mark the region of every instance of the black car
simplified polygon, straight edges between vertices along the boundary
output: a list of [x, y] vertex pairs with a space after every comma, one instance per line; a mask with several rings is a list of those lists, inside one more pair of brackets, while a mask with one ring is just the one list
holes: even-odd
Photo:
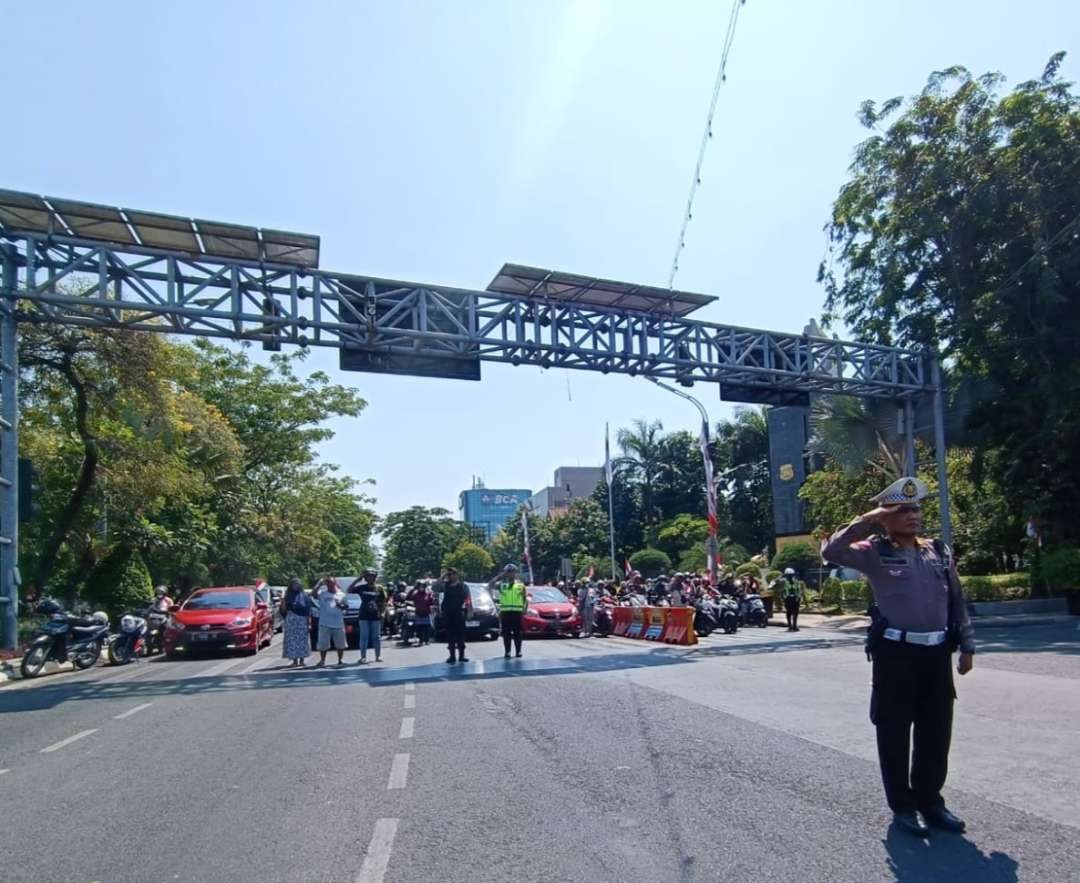
[[[499, 637], [501, 630], [499, 618], [495, 603], [485, 584], [479, 583], [466, 583], [470, 593], [470, 604], [467, 609], [466, 630], [466, 639], [481, 637], [485, 639], [493, 639]], [[433, 587], [436, 595], [435, 620], [435, 640], [445, 639], [445, 632], [440, 621], [441, 597], [441, 583]]]

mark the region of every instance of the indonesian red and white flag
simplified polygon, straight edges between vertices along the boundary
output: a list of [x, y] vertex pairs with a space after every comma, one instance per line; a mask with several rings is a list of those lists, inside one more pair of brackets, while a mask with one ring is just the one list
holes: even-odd
[[633, 571], [628, 559], [624, 558], [624, 564], [625, 576], [630, 577]]
[[521, 517], [522, 517], [523, 538], [524, 542], [524, 556], [528, 569], [530, 583], [532, 580], [532, 569], [528, 523], [526, 511], [522, 509]]

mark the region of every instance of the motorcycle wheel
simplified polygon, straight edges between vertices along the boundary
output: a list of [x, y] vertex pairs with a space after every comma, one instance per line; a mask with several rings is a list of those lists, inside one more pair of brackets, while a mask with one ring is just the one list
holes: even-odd
[[712, 634], [713, 628], [711, 625], [705, 624], [695, 629], [696, 632], [699, 637], [707, 637]]
[[115, 641], [109, 644], [108, 651], [108, 657], [110, 662], [115, 665], [122, 665], [130, 662], [133, 658], [129, 644], [125, 641]]
[[50, 649], [50, 645], [38, 645], [28, 649], [24, 655], [20, 667], [22, 677], [27, 679], [36, 677], [41, 671], [48, 658]]
[[102, 642], [96, 642], [91, 645], [89, 649], [74, 656], [72, 660], [75, 667], [79, 669], [84, 670], [93, 667], [99, 661], [102, 649]]

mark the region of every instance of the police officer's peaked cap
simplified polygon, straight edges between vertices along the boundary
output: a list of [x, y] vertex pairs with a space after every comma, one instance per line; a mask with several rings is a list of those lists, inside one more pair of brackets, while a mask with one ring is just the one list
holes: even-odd
[[929, 489], [925, 482], [915, 477], [905, 477], [899, 479], [875, 496], [871, 497], [871, 501], [884, 506], [919, 502], [929, 494]]
[[513, 563], [507, 563], [504, 568], [504, 572], [516, 572], [517, 568]]

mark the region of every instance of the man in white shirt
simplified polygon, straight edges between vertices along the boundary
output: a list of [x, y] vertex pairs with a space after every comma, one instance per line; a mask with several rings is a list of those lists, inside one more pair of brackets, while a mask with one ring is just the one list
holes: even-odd
[[339, 666], [345, 663], [343, 657], [347, 645], [344, 624], [344, 611], [346, 607], [345, 594], [338, 589], [335, 581], [331, 578], [327, 581], [322, 581], [316, 595], [319, 612], [319, 630], [317, 648], [320, 654], [320, 660], [316, 667], [324, 667], [327, 653], [332, 644], [337, 653]]

